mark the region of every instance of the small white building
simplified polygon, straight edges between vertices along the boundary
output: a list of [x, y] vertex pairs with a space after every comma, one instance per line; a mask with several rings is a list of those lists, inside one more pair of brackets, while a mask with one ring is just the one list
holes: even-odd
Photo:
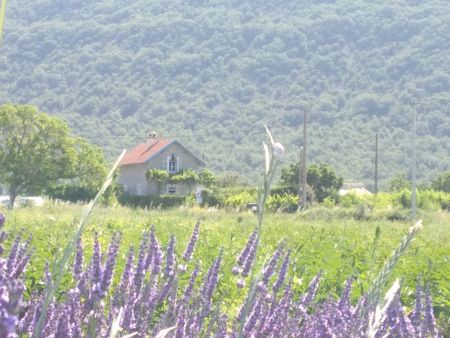
[[127, 151], [119, 165], [120, 171], [118, 182], [122, 185], [125, 192], [131, 195], [145, 196], [146, 195], [164, 194], [183, 195], [192, 192], [192, 187], [182, 184], [175, 184], [168, 182], [161, 187], [156, 181], [147, 180], [147, 171], [151, 169], [158, 169], [165, 170], [170, 174], [174, 174], [182, 170], [189, 169], [196, 171], [200, 170], [206, 163], [175, 139], [156, 138], [154, 135], [145, 142]]
[[358, 196], [371, 195], [373, 194], [370, 191], [366, 189], [363, 183], [362, 183], [345, 182], [342, 187], [339, 191], [339, 195], [343, 196], [349, 194], [347, 193], [351, 193]]

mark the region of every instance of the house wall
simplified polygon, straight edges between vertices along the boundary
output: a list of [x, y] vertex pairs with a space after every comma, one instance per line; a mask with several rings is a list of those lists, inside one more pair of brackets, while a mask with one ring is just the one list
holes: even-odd
[[[158, 169], [167, 170], [168, 158], [172, 156], [173, 153], [177, 160], [177, 171], [184, 169], [191, 169], [197, 172], [201, 167], [201, 163], [193, 156], [182, 147], [175, 143], [170, 145], [154, 156], [151, 160], [146, 163], [134, 165], [121, 166], [118, 182], [123, 185], [126, 192], [132, 195], [149, 195], [158, 193], [158, 187], [156, 182], [147, 182], [146, 173], [149, 169], [157, 168]], [[172, 184], [162, 186], [160, 192], [162, 194], [167, 194], [170, 187], [176, 187], [176, 194], [183, 195], [196, 191], [194, 187], [190, 187], [183, 184], [174, 185]]]

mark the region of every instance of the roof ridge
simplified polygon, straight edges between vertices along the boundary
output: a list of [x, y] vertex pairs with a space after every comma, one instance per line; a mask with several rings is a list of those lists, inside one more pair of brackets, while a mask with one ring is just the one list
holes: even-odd
[[141, 154], [141, 156], [145, 154], [147, 152], [153, 147], [160, 141], [158, 138], [157, 140], [148, 146]]

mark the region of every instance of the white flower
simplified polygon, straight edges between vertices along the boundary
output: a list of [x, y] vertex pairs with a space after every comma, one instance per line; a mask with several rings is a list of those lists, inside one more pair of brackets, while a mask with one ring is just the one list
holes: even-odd
[[273, 154], [275, 158], [278, 158], [283, 156], [285, 152], [284, 146], [280, 143], [276, 142], [273, 145]]

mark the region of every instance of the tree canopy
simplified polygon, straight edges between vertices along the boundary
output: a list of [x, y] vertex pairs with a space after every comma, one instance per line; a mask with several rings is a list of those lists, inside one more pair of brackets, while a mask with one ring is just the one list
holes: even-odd
[[38, 111], [35, 107], [27, 105], [17, 105], [5, 104], [0, 107], [0, 181], [8, 187], [12, 207], [18, 193], [38, 194], [48, 190], [60, 184], [61, 180], [68, 180], [72, 186], [76, 180], [78, 185], [89, 190], [97, 189], [106, 175], [106, 163], [102, 153], [98, 148], [90, 145], [80, 138], [74, 138], [70, 136], [68, 126], [61, 120]]
[[450, 193], [450, 171], [449, 171], [439, 175], [432, 183], [432, 187], [434, 190], [441, 191], [445, 192]]
[[[324, 163], [320, 164], [313, 164], [307, 168], [307, 185], [312, 189], [315, 198], [318, 202], [322, 202], [324, 199], [337, 193], [343, 184], [343, 177], [338, 176], [335, 171], [335, 169], [328, 164]], [[292, 192], [297, 193], [299, 185], [299, 170], [300, 162], [291, 164], [286, 167], [282, 168], [281, 175], [280, 184], [288, 189]]]

